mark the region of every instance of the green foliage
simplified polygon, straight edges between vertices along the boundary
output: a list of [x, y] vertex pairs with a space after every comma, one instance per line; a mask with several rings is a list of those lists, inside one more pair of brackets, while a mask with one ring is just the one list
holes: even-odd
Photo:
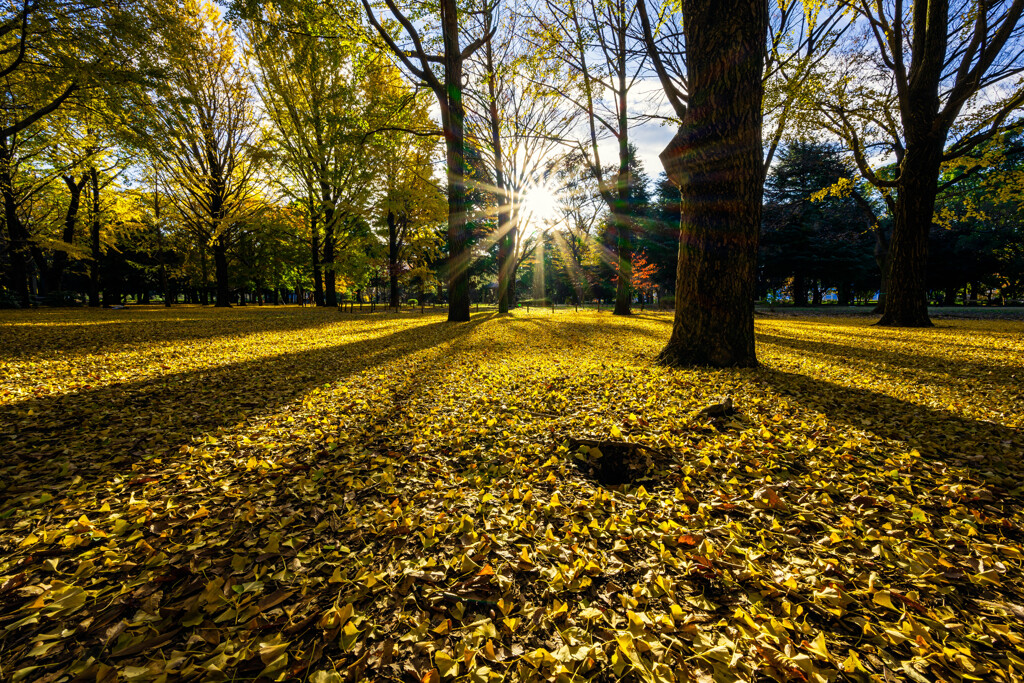
[[760, 245], [761, 277], [773, 290], [789, 280], [794, 300], [798, 305], [807, 305], [807, 291], [815, 282], [818, 291], [832, 287], [843, 288], [849, 291], [875, 286], [873, 252], [874, 240], [867, 217], [848, 192], [831, 194], [827, 191], [854, 173], [843, 160], [839, 148], [834, 145], [797, 142], [780, 150], [777, 163], [767, 175]]

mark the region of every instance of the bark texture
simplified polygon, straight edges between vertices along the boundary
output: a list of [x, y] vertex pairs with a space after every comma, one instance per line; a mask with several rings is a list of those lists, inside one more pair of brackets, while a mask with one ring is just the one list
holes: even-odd
[[228, 240], [226, 236], [222, 234], [213, 244], [213, 248], [215, 264], [216, 294], [215, 307], [231, 307], [230, 297], [228, 263], [227, 253], [228, 245]]
[[765, 0], [683, 0], [681, 9], [686, 16], [687, 67], [690, 89], [688, 108], [679, 132], [660, 157], [670, 178], [681, 190], [680, 247], [677, 274], [675, 317], [670, 340], [660, 355], [661, 362], [672, 365], [756, 366], [753, 314], [756, 260], [762, 196], [763, 172], [761, 125], [763, 54], [769, 13]]
[[6, 138], [0, 138], [0, 191], [3, 195], [4, 211], [4, 224], [7, 230], [9, 267], [6, 278], [8, 287], [20, 306], [27, 308], [30, 304], [28, 276], [28, 234], [21, 221], [17, 211], [17, 204], [11, 171], [11, 165], [13, 153], [8, 144]]
[[[73, 243], [77, 224], [81, 200], [81, 196], [88, 178], [86, 173], [78, 180], [69, 175], [61, 175], [69, 191], [69, 202], [65, 214], [64, 225], [62, 233], [62, 241], [67, 244]], [[53, 262], [46, 280], [55, 291], [63, 291], [63, 277], [69, 261], [68, 253], [64, 250], [55, 250], [53, 258]]]
[[893, 230], [888, 252], [888, 272], [882, 317], [878, 324], [885, 326], [916, 327], [931, 327], [926, 291], [926, 270], [928, 255], [928, 239], [932, 223], [944, 138], [935, 143], [909, 146], [901, 166], [900, 180], [893, 224]]
[[389, 210], [387, 214], [388, 236], [388, 263], [389, 285], [389, 306], [396, 309], [400, 307], [399, 294], [399, 262], [400, 248], [399, 239], [398, 218], [394, 212]]
[[91, 210], [92, 218], [90, 226], [90, 240], [91, 258], [89, 266], [89, 274], [90, 278], [88, 303], [89, 307], [100, 307], [100, 275], [102, 255], [100, 241], [101, 224], [100, 219], [100, 199], [98, 170], [93, 166], [89, 172], [90, 180], [92, 205]]
[[440, 98], [442, 119], [446, 135], [446, 155], [448, 175], [448, 246], [449, 252], [448, 267], [449, 307], [448, 322], [470, 321], [469, 255], [467, 225], [465, 178], [465, 138], [464, 133], [465, 111], [462, 89], [463, 77], [463, 55], [459, 46], [459, 27], [457, 3], [453, 0], [441, 0], [441, 19], [444, 47], [444, 82], [447, 87], [446, 97]]

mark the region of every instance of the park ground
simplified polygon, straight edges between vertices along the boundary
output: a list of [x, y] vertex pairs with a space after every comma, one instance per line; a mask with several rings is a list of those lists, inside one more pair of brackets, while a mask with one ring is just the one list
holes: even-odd
[[[653, 363], [670, 330], [670, 315], [532, 311], [504, 319], [485, 312], [454, 326], [438, 313], [363, 314], [298, 308], [0, 311], [0, 680], [378, 680], [925, 681], [1016, 681], [1024, 677], [1024, 465], [1024, 321], [942, 319], [930, 330], [877, 329], [866, 317], [757, 316], [759, 369], [670, 371]], [[740, 410], [732, 417], [709, 420], [697, 412], [728, 394]]]

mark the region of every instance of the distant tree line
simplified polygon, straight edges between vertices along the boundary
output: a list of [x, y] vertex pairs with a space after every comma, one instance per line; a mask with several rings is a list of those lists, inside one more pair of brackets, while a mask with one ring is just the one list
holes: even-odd
[[[502, 313], [521, 298], [604, 299], [622, 316], [656, 298], [676, 307], [672, 334], [660, 360], [670, 364], [755, 365], [753, 302], [780, 290], [797, 303], [860, 299], [877, 290], [880, 325], [929, 327], [928, 301], [1020, 298], [1020, 147], [1024, 93], [1024, 2], [762, 2], [758, 0], [545, 0], [514, 4], [497, 0], [235, 0], [222, 9], [209, 0], [27, 0], [5, 4], [0, 26], [0, 195], [0, 305], [123, 303], [126, 296], [229, 305], [299, 299], [330, 307], [349, 299], [445, 300], [450, 322], [467, 321], [472, 298], [491, 290]], [[676, 136], [660, 156], [666, 175], [651, 185], [636, 161], [636, 127], [655, 120], [676, 126]], [[559, 198], [551, 215], [535, 216], [539, 187]], [[645, 106], [639, 85], [656, 78], [663, 101]]]

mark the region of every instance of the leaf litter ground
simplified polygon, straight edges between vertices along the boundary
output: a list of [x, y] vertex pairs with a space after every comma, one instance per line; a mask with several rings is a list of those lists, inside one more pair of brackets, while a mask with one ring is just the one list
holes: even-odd
[[[652, 363], [672, 324], [668, 315], [536, 314], [503, 319], [480, 313], [468, 324], [450, 325], [440, 315], [341, 315], [331, 310], [251, 308], [226, 311], [204, 309], [4, 312], [0, 326], [0, 679], [42, 681], [256, 680], [348, 680], [1015, 681], [1024, 678], [1021, 481], [1024, 322], [955, 320], [926, 331], [871, 328], [864, 319], [758, 318], [758, 370], [667, 370]], [[726, 394], [736, 401], [737, 415], [711, 421], [697, 412]], [[615, 486], [600, 477], [611, 457], [622, 459]]]

